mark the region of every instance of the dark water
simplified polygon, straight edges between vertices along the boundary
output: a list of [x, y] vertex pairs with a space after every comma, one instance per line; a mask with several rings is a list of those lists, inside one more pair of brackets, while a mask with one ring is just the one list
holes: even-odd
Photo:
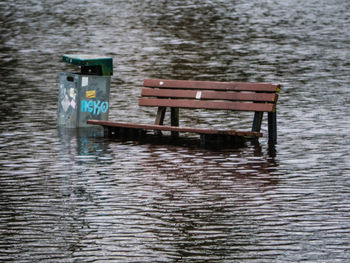
[[[349, 0], [211, 1], [207, 0], [159, 1], [63, 1], [16, 0], [0, 2], [0, 233], [0, 262], [347, 262], [350, 257], [350, 122], [350, 31]], [[58, 73], [71, 69], [59, 61], [63, 53], [94, 53], [112, 56], [115, 64], [111, 96], [111, 120], [152, 122], [154, 110], [137, 108], [137, 97], [144, 78], [150, 77], [228, 81], [259, 81], [283, 84], [278, 109], [279, 139], [276, 158], [269, 157], [265, 137], [260, 142], [260, 147], [249, 145], [245, 148], [229, 151], [213, 151], [189, 147], [113, 142], [80, 131], [74, 134], [56, 129]], [[187, 124], [250, 128], [250, 115], [244, 114], [237, 116], [226, 113], [199, 113], [195, 117], [185, 111], [182, 115]]]

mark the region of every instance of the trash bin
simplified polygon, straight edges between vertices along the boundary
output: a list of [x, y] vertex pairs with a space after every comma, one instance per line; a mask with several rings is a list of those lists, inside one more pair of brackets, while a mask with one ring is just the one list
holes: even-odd
[[90, 119], [101, 120], [108, 120], [109, 106], [109, 99], [111, 76], [113, 73], [113, 63], [112, 58], [108, 57], [85, 55], [63, 55], [63, 61], [75, 65], [80, 66], [81, 70], [80, 73], [62, 72], [59, 76], [58, 116], [58, 126], [70, 128], [87, 127], [91, 127], [85, 122]]

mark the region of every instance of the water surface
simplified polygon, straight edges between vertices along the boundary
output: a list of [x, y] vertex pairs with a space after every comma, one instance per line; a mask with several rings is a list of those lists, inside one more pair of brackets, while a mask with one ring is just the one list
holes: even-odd
[[[349, 71], [350, 23], [348, 13], [350, 3], [344, 0], [294, 1], [197, 1], [193, 0], [177, 1], [63, 1], [15, 0], [0, 3], [0, 100], [0, 261], [5, 262], [346, 262], [350, 256], [350, 231], [349, 214], [350, 176]], [[112, 142], [92, 133], [82, 131], [70, 132], [56, 128], [58, 72], [76, 70], [59, 61], [64, 53], [95, 53], [114, 57], [114, 75], [112, 79], [110, 119], [122, 121], [152, 122], [156, 111], [137, 107], [137, 100], [143, 79], [150, 77], [203, 80], [272, 82], [283, 84], [278, 107], [278, 141], [276, 158], [269, 156], [266, 144], [267, 126], [262, 126], [265, 137], [260, 140], [260, 147], [249, 144], [245, 148], [217, 151], [190, 147], [132, 142]], [[250, 128], [252, 115], [244, 114], [182, 111], [182, 124], [202, 126]]]

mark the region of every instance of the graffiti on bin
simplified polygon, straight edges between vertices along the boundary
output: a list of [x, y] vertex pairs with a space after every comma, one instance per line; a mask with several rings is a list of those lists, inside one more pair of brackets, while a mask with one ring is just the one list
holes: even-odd
[[107, 101], [102, 101], [102, 102], [99, 100], [95, 101], [93, 100], [85, 101], [87, 100], [82, 100], [81, 105], [81, 112], [87, 112], [95, 114], [93, 115], [98, 115], [102, 113], [106, 113], [108, 111], [109, 105]]

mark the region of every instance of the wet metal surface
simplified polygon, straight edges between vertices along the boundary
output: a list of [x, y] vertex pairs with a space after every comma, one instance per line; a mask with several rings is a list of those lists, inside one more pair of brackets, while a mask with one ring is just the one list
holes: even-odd
[[[0, 3], [0, 260], [4, 262], [348, 262], [350, 247], [350, 164], [349, 160], [350, 144], [349, 54], [350, 40], [349, 0], [291, 1], [164, 1], [30, 1], [15, 0]], [[64, 53], [85, 53], [113, 56], [114, 66], [110, 99], [110, 115], [113, 120], [152, 123], [155, 115], [154, 109], [143, 109], [136, 106], [143, 78], [161, 78], [230, 81], [255, 81], [283, 84], [278, 106], [278, 141], [276, 158], [269, 157], [266, 147], [267, 126], [263, 126], [264, 137], [259, 146], [250, 145], [241, 149], [218, 151], [183, 146], [127, 142], [112, 142], [99, 137], [99, 130], [89, 134], [84, 131], [70, 132], [56, 128], [58, 85], [58, 73], [72, 69], [59, 60]], [[185, 110], [180, 113], [184, 124], [200, 127], [250, 128], [252, 116], [245, 113], [237, 115], [199, 111], [194, 114]]]

